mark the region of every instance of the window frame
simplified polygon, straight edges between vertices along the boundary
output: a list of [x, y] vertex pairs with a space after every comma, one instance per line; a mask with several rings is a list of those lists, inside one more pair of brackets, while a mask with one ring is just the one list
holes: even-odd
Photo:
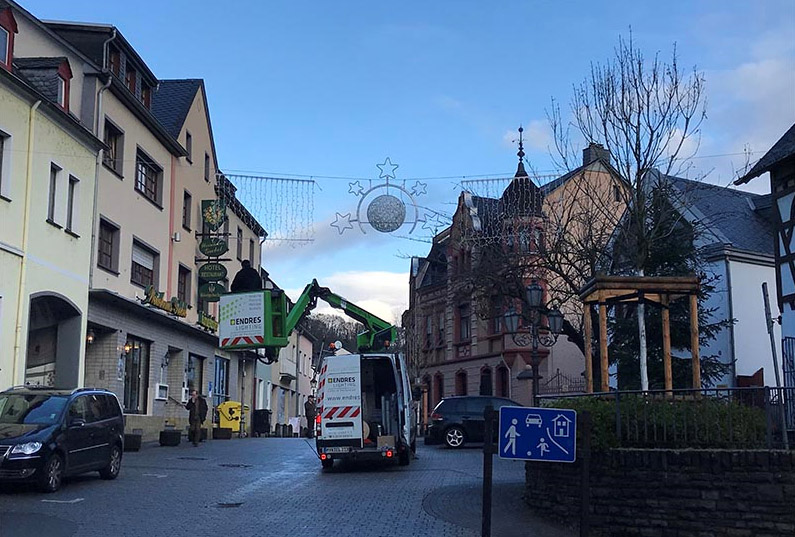
[[187, 267], [180, 263], [178, 267], [177, 297], [181, 301], [190, 306], [192, 275], [192, 271]]
[[462, 304], [457, 307], [458, 325], [458, 342], [462, 343], [471, 341], [471, 308], [469, 304]]
[[12, 136], [0, 129], [0, 199], [11, 201], [11, 194], [10, 190], [11, 176]]
[[[161, 209], [163, 174], [163, 168], [144, 151], [138, 148], [136, 155], [135, 180], [135, 190], [151, 202]], [[152, 174], [142, 173], [148, 171], [154, 172]], [[151, 191], [154, 197], [150, 196]]]
[[[116, 225], [100, 215], [97, 243], [97, 266], [118, 276], [119, 252], [120, 227]], [[103, 244], [107, 244], [107, 241], [103, 239], [103, 225], [106, 230], [110, 229], [111, 234], [110, 249], [110, 253], [103, 252]], [[103, 256], [110, 257], [110, 264], [106, 265], [102, 264]]]
[[210, 156], [209, 154], [205, 152], [204, 176], [205, 181], [209, 183], [210, 181]]
[[5, 38], [3, 41], [2, 33], [0, 33], [0, 42], [5, 41], [5, 54], [0, 56], [0, 62], [5, 66], [9, 66], [11, 62], [9, 60], [9, 56], [11, 52], [11, 32], [6, 28], [0, 25], [0, 32], [5, 32]]
[[183, 192], [182, 224], [182, 226], [185, 230], [190, 232], [192, 230], [191, 226], [192, 222], [192, 195], [186, 188]]
[[134, 95], [136, 95], [137, 81], [137, 73], [135, 69], [128, 66], [126, 66], [125, 73], [125, 85], [130, 92]]
[[49, 186], [48, 193], [47, 222], [60, 228], [61, 226], [57, 223], [58, 185], [60, 178], [60, 174], [63, 173], [63, 168], [51, 161], [50, 169]]
[[[149, 376], [151, 353], [151, 342], [127, 333], [127, 341], [131, 346], [130, 352], [124, 354], [123, 406], [124, 413], [131, 414], [147, 414]], [[138, 379], [135, 385], [135, 391], [127, 392], [132, 389], [133, 385], [132, 379], [128, 379], [129, 367], [135, 361], [134, 354], [139, 349], [137, 369], [138, 375]], [[133, 395], [135, 395], [135, 401], [133, 401]], [[135, 403], [134, 407], [129, 403]]]
[[186, 144], [185, 148], [187, 153], [186, 159], [189, 164], [192, 164], [192, 136], [190, 132], [186, 130]]
[[68, 179], [67, 192], [67, 211], [65, 225], [65, 230], [74, 235], [78, 235], [75, 231], [75, 226], [79, 217], [79, 198], [79, 186], [80, 180], [75, 176], [70, 174]]
[[236, 256], [238, 261], [242, 261], [242, 252], [243, 234], [243, 230], [239, 225], [237, 228], [237, 233], [236, 237], [237, 239], [236, 252]]
[[[158, 288], [159, 258], [159, 252], [148, 246], [140, 240], [134, 238], [131, 251], [133, 253], [136, 247], [148, 254], [152, 256], [152, 270], [135, 261], [131, 254], [131, 265], [130, 282], [135, 285], [145, 288], [151, 284], [154, 288]], [[146, 275], [148, 271], [150, 273], [148, 282], [140, 278], [141, 275]]]
[[124, 133], [125, 132], [107, 117], [105, 117], [105, 124], [103, 136], [103, 140], [110, 149], [109, 151], [103, 151], [103, 165], [121, 178], [123, 178]]
[[57, 78], [57, 85], [56, 102], [63, 110], [68, 110], [68, 81], [59, 75]]

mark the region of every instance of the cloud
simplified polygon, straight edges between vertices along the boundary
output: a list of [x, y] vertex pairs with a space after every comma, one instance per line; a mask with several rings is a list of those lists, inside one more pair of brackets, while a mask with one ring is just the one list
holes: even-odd
[[[530, 121], [524, 128], [523, 137], [525, 147], [532, 150], [547, 151], [552, 142], [552, 134], [548, 122], [544, 120], [535, 119]], [[505, 132], [503, 136], [503, 142], [506, 147], [515, 147], [518, 143], [518, 133], [516, 129], [512, 129]]]
[[[408, 306], [408, 272], [368, 271], [348, 271], [334, 273], [320, 280], [319, 284], [329, 289], [354, 304], [392, 323], [399, 323], [399, 317]], [[314, 312], [346, 316], [343, 312], [328, 305], [320, 300]], [[286, 289], [285, 291], [292, 300], [297, 300], [304, 288], [300, 289]]]

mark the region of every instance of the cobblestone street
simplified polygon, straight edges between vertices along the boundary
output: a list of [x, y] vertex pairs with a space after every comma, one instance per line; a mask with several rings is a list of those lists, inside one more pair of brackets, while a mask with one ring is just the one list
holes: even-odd
[[[92, 474], [68, 480], [60, 492], [46, 496], [26, 487], [4, 486], [0, 489], [0, 537], [137, 536], [223, 535], [228, 536], [332, 536], [336, 537], [427, 536], [480, 536], [482, 451], [476, 448], [455, 451], [419, 445], [418, 456], [409, 467], [368, 465], [337, 465], [330, 471], [321, 471], [310, 440], [270, 438], [207, 442], [196, 449], [184, 442], [178, 448], [146, 447], [139, 453], [126, 453], [121, 474], [117, 481], [105, 482]], [[495, 459], [494, 519], [493, 532], [494, 537], [573, 535], [530, 516], [521, 499], [523, 464]]]

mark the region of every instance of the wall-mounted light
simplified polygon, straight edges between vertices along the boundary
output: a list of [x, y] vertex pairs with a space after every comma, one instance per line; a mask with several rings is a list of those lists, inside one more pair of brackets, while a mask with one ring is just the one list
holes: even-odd
[[86, 338], [87, 344], [92, 345], [95, 340], [95, 334], [93, 330], [89, 328]]
[[132, 343], [128, 341], [127, 341], [123, 347], [125, 354], [129, 354], [131, 352], [132, 348]]
[[166, 352], [163, 358], [162, 365], [162, 367], [168, 367], [170, 360], [170, 353], [168, 352]]

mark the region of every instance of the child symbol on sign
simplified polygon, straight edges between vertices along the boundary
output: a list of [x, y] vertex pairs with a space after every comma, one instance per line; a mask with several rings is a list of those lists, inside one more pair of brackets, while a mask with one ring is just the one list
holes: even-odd
[[540, 456], [543, 457], [545, 453], [549, 451], [549, 444], [546, 443], [544, 438], [541, 438], [539, 443], [537, 446], [540, 450]]
[[504, 449], [504, 454], [511, 448], [511, 454], [515, 456], [516, 454], [516, 437], [522, 436], [516, 431], [517, 419], [512, 419], [512, 425], [509, 427], [504, 436], [510, 439]]

